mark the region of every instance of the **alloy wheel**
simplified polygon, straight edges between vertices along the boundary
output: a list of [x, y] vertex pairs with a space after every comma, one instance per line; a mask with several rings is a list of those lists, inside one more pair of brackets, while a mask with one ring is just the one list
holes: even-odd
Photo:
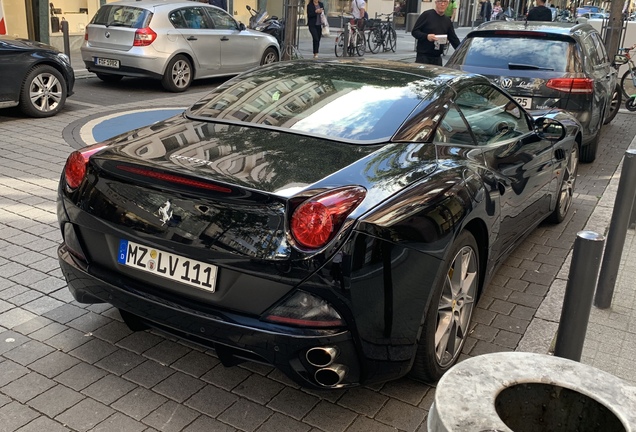
[[190, 66], [187, 61], [183, 60], [179, 60], [174, 63], [172, 70], [172, 80], [176, 87], [181, 89], [189, 86], [191, 79], [191, 74], [192, 72]]
[[60, 103], [63, 97], [63, 91], [62, 84], [57, 77], [50, 73], [42, 73], [38, 75], [31, 81], [29, 91], [29, 98], [33, 106], [39, 111], [45, 113], [55, 110]]
[[576, 145], [572, 149], [564, 177], [559, 195], [559, 206], [560, 218], [563, 219], [567, 213], [572, 203], [575, 184], [578, 167], [578, 149]]

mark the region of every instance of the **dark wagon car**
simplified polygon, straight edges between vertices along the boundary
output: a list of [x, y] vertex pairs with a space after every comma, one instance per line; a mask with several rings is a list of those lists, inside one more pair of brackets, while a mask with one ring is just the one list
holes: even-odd
[[17, 107], [26, 115], [38, 118], [54, 116], [63, 109], [67, 98], [73, 94], [75, 78], [68, 56], [51, 46], [35, 41], [7, 36], [0, 36], [0, 108]]
[[433, 382], [455, 363], [466, 340], [475, 300], [498, 266], [528, 232], [547, 217], [558, 223], [565, 218], [572, 199], [581, 134], [577, 120], [558, 110], [531, 115], [485, 78], [448, 69], [401, 63], [296, 61], [259, 68], [228, 81], [179, 116], [70, 154], [59, 185], [58, 215], [63, 238], [58, 257], [72, 294], [80, 302], [114, 304], [132, 329], [155, 327], [214, 349], [226, 366], [245, 359], [273, 364], [301, 385], [330, 388], [395, 379], [411, 371], [416, 378]]
[[613, 120], [620, 107], [622, 93], [617, 83], [617, 71], [611, 63], [598, 32], [588, 24], [579, 24], [544, 22], [515, 22], [497, 21], [484, 24], [468, 34], [462, 44], [449, 59], [445, 66], [461, 70], [485, 75], [512, 95], [526, 109], [560, 108], [571, 112], [581, 123], [583, 134], [583, 144], [581, 150], [581, 162], [591, 162], [595, 159], [602, 126]]

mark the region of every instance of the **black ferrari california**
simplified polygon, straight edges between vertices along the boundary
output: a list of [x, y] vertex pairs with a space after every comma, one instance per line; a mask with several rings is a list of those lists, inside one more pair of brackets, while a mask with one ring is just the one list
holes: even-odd
[[70, 154], [59, 187], [58, 215], [64, 241], [59, 248], [60, 264], [74, 298], [83, 303], [107, 302], [117, 308], [133, 331], [153, 327], [214, 349], [225, 366], [247, 359], [274, 365], [301, 385], [330, 389], [393, 379], [411, 373], [416, 379], [435, 381], [456, 362], [467, 337], [474, 303], [498, 266], [527, 233], [547, 218], [560, 223], [571, 205], [582, 135], [576, 119], [561, 111], [530, 114], [484, 77], [443, 68], [387, 62], [340, 62], [298, 61], [275, 64], [248, 72], [226, 82], [180, 115]]

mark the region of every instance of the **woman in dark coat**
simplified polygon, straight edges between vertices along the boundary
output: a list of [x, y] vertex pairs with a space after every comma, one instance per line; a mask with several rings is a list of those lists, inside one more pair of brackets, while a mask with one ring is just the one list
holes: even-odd
[[318, 57], [320, 41], [322, 34], [322, 27], [321, 16], [324, 12], [324, 7], [323, 3], [317, 0], [309, 0], [307, 7], [307, 23], [312, 37], [314, 58]]

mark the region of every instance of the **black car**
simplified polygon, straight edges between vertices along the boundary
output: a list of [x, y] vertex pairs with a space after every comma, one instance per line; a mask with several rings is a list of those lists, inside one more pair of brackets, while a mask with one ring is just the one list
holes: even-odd
[[6, 36], [0, 36], [0, 92], [0, 108], [5, 108], [18, 106], [24, 114], [34, 117], [49, 117], [58, 113], [64, 106], [67, 97], [72, 95], [75, 78], [68, 56], [60, 52], [53, 47], [39, 42]]
[[571, 112], [581, 123], [583, 134], [583, 144], [581, 150], [581, 162], [591, 162], [595, 159], [602, 126], [609, 123], [616, 115], [620, 107], [622, 94], [617, 82], [617, 71], [611, 63], [599, 33], [588, 24], [579, 24], [543, 22], [514, 22], [499, 21], [486, 23], [468, 34], [462, 44], [448, 60], [447, 67], [485, 75], [508, 92], [526, 109], [560, 108]]
[[558, 110], [533, 117], [486, 78], [448, 69], [389, 62], [341, 62], [298, 61], [269, 65], [226, 82], [181, 115], [70, 154], [59, 187], [58, 214], [63, 240], [57, 253], [72, 295], [81, 303], [109, 303], [120, 309], [124, 321], [135, 331], [152, 326], [214, 349], [226, 366], [245, 359], [273, 364], [303, 386], [334, 388], [397, 378], [411, 371], [415, 378], [433, 382], [455, 363], [469, 332], [469, 323], [476, 299], [507, 255], [541, 220], [563, 221], [571, 203], [582, 136], [577, 120]]

